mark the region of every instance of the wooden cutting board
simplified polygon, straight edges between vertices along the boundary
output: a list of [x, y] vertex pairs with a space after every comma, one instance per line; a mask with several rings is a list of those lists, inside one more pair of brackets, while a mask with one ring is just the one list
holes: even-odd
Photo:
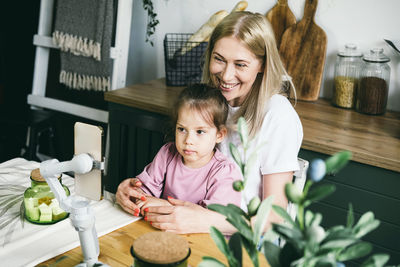
[[[283, 34], [279, 50], [279, 52], [289, 74], [292, 78], [296, 91], [297, 100], [314, 101], [318, 99], [323, 73], [324, 66], [326, 55], [327, 38], [325, 33], [314, 21], [318, 0], [305, 0], [304, 17], [296, 24], [288, 28]], [[291, 98], [295, 97], [292, 92]]]
[[292, 25], [296, 23], [296, 18], [290, 9], [288, 5], [288, 1], [286, 0], [278, 0], [276, 5], [267, 12], [266, 15], [267, 18], [270, 22], [274, 31], [275, 36], [277, 45], [278, 49], [279, 48], [281, 41], [282, 36], [286, 29], [290, 27]]

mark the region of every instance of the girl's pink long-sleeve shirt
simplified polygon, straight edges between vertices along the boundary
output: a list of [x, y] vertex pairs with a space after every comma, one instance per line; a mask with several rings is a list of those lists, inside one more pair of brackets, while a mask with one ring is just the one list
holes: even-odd
[[152, 162], [146, 166], [143, 172], [137, 176], [143, 184], [142, 189], [147, 193], [160, 198], [167, 199], [168, 196], [205, 206], [209, 204], [220, 204], [225, 205], [229, 203], [234, 204], [240, 207], [241, 203], [241, 194], [233, 189], [232, 183], [237, 180], [241, 180], [242, 176], [238, 166], [227, 158], [217, 148], [212, 159], [205, 166], [196, 169], [188, 168], [183, 164], [182, 157], [177, 151], [174, 143], [166, 143], [159, 151]]

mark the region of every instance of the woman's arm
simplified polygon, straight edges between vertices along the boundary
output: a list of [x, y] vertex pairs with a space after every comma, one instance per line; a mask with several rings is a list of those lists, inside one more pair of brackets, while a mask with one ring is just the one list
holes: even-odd
[[210, 226], [214, 226], [224, 234], [229, 235], [237, 231], [230, 223], [226, 221], [226, 217], [223, 215], [205, 208], [199, 205], [190, 202], [169, 198], [168, 200], [173, 206], [155, 207], [148, 207], [148, 210], [145, 214], [153, 227], [166, 231], [173, 232], [180, 234], [191, 233], [209, 233]]
[[[228, 235], [236, 232], [236, 229], [227, 221], [225, 216], [216, 212], [206, 209], [199, 205], [189, 202], [171, 198], [167, 198], [171, 206], [155, 206], [143, 207], [147, 208], [145, 214], [147, 220], [156, 228], [167, 231], [174, 232], [181, 234], [188, 233], [209, 233], [210, 226], [215, 226], [224, 234]], [[135, 204], [135, 200], [144, 197], [142, 200], [146, 201], [146, 198], [143, 192], [137, 191], [142, 184], [138, 178], [128, 178], [119, 185], [116, 195], [117, 201], [126, 212], [139, 216], [140, 206]]]
[[[286, 172], [270, 174], [262, 176], [263, 195], [263, 199], [264, 199], [274, 194], [274, 203], [272, 204], [278, 205], [285, 209], [286, 209], [288, 202], [287, 198], [286, 198], [284, 189], [286, 183], [292, 182], [293, 178], [293, 173], [292, 171]], [[282, 223], [283, 219], [278, 215], [272, 211], [269, 216], [267, 227], [267, 229], [270, 227], [271, 223]]]

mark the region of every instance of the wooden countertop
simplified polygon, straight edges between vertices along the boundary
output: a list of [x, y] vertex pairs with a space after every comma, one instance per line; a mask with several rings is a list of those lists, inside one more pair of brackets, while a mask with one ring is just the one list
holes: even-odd
[[[123, 266], [131, 266], [133, 263], [133, 258], [130, 253], [130, 248], [134, 240], [141, 235], [153, 231], [158, 231], [143, 220], [140, 220], [125, 226], [99, 238], [100, 252], [99, 261], [114, 267]], [[188, 240], [191, 250], [191, 254], [188, 261], [189, 265], [195, 267], [201, 262], [203, 256], [208, 256], [216, 258], [227, 265], [227, 261], [225, 257], [216, 246], [209, 234], [188, 234], [183, 236]], [[40, 264], [40, 266], [55, 266], [59, 267], [68, 266], [74, 266], [80, 263], [83, 259], [83, 255], [80, 246]], [[243, 249], [243, 266], [252, 266], [250, 259], [245, 251]], [[266, 259], [261, 253], [259, 256], [260, 266], [268, 266]]]
[[[354, 161], [399, 172], [400, 172], [400, 112], [388, 112], [384, 115], [378, 116], [365, 115], [352, 110], [343, 109], [332, 106], [328, 100], [320, 99], [315, 102], [310, 102], [298, 101], [295, 108], [299, 115], [303, 124], [304, 136], [302, 148], [330, 155], [341, 150], [347, 150], [352, 151]], [[105, 93], [105, 100], [111, 102], [162, 114], [168, 115], [177, 96], [183, 87], [174, 87], [166, 86], [165, 79], [157, 79], [141, 84], [137, 84]]]
[[106, 101], [112, 102], [148, 111], [166, 115], [169, 115], [172, 107], [176, 99], [180, 92], [184, 87], [176, 87], [166, 86], [165, 78], [154, 80], [145, 83], [132, 85], [127, 87], [104, 93]]

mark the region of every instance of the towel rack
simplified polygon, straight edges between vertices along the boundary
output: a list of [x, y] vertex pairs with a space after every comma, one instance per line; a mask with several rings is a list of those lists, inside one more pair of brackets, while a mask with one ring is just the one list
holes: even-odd
[[[27, 98], [28, 104], [34, 107], [38, 107], [50, 109], [101, 122], [108, 123], [108, 113], [107, 111], [86, 106], [57, 99], [46, 97], [46, 87], [50, 49], [59, 49], [52, 44], [51, 30], [53, 19], [54, 0], [41, 0], [40, 9], [38, 32], [33, 38], [33, 43], [36, 47], [36, 54], [35, 58], [32, 91]], [[113, 60], [113, 68], [111, 78], [111, 91], [126, 86], [126, 76], [129, 47], [130, 30], [132, 11], [133, 0], [118, 0], [115, 39], [115, 46], [111, 48], [110, 56]]]

